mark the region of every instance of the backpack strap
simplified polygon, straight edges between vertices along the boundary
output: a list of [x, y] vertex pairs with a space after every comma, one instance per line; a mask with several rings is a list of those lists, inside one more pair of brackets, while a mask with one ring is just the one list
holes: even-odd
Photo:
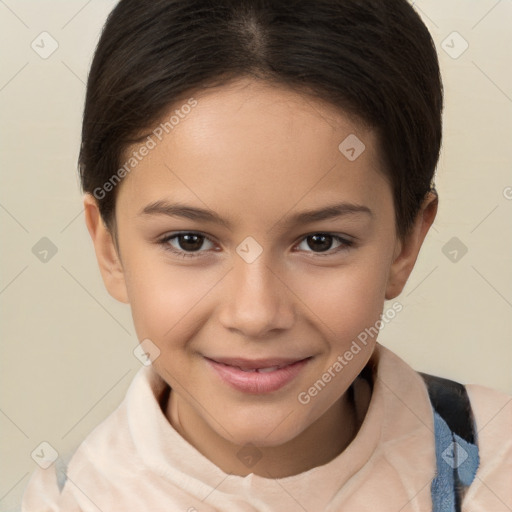
[[434, 413], [434, 419], [436, 462], [436, 475], [432, 481], [431, 489], [433, 512], [460, 512], [463, 498], [467, 489], [474, 479], [479, 465], [479, 457], [477, 441], [476, 426], [469, 399], [465, 388], [461, 383], [419, 372], [426, 384]]

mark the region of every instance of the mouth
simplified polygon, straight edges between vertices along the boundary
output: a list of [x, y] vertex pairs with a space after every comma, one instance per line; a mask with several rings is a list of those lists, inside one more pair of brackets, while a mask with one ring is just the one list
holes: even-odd
[[280, 389], [293, 380], [300, 373], [313, 357], [313, 356], [300, 359], [279, 358], [251, 360], [236, 358], [205, 358], [209, 365], [221, 379], [225, 383], [238, 390], [243, 392], [256, 394], [269, 393]]
[[206, 358], [208, 359], [224, 365], [238, 368], [244, 371], [257, 371], [261, 370], [268, 371], [272, 371], [276, 369], [279, 369], [312, 357], [298, 358], [273, 358], [255, 359], [233, 358]]

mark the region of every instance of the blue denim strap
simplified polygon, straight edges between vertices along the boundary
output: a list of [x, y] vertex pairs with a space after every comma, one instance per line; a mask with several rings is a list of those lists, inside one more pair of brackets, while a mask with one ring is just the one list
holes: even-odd
[[469, 443], [450, 430], [447, 424], [435, 410], [434, 419], [436, 450], [436, 475], [431, 484], [431, 491], [433, 507], [433, 512], [459, 512], [461, 508], [462, 498], [467, 487], [471, 484], [475, 477], [479, 463], [478, 445]]
[[474, 480], [479, 464], [479, 457], [475, 424], [469, 400], [464, 386], [456, 382], [425, 374], [421, 374], [426, 383], [433, 409], [436, 459], [436, 474], [431, 485], [431, 492], [433, 507], [433, 512], [460, 512], [463, 498], [466, 490]]

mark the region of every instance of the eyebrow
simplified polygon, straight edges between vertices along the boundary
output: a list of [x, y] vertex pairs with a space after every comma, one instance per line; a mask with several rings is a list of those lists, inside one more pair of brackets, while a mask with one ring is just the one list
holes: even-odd
[[[207, 222], [215, 223], [231, 229], [233, 225], [227, 220], [222, 218], [218, 214], [211, 210], [203, 208], [195, 207], [180, 203], [170, 203], [164, 200], [157, 200], [147, 205], [139, 212], [138, 216], [153, 215], [164, 215], [174, 217], [179, 217]], [[345, 216], [363, 213], [373, 217], [373, 213], [367, 206], [351, 203], [344, 202], [333, 204], [319, 209], [309, 210], [297, 213], [291, 216], [286, 216], [277, 223], [283, 223], [287, 225], [302, 224], [306, 224]]]

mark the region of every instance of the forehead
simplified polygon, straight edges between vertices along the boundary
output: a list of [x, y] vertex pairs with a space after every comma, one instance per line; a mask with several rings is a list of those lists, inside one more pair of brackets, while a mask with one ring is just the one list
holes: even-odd
[[[173, 106], [149, 136], [155, 144], [123, 180], [116, 207], [135, 213], [135, 209], [159, 199], [179, 200], [220, 211], [242, 212], [249, 217], [261, 218], [267, 214], [272, 218], [295, 206], [316, 207], [319, 203], [345, 199], [354, 202], [376, 202], [387, 183], [381, 171], [375, 134], [330, 104], [285, 88], [251, 80], [239, 80], [230, 84], [194, 95], [194, 104], [187, 98]], [[125, 161], [143, 145], [130, 147], [124, 156]]]

